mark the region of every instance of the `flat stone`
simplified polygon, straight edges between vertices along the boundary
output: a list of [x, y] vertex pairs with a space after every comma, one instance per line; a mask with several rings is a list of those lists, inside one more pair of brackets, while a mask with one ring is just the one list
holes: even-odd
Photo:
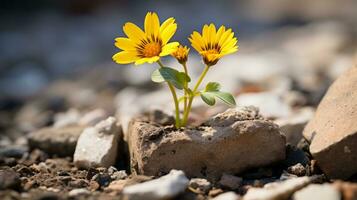
[[235, 174], [250, 168], [258, 167], [268, 165], [281, 160], [285, 159], [285, 138], [280, 132], [278, 126], [270, 121], [265, 119], [261, 116], [256, 108], [250, 107], [230, 109], [223, 113], [216, 115], [201, 126], [196, 128], [188, 128], [184, 130], [177, 130], [170, 126], [163, 126], [138, 119], [131, 121], [129, 128], [129, 147], [131, 159], [131, 168], [134, 173], [154, 176], [169, 172], [172, 169], [179, 169], [184, 171], [190, 177], [198, 177], [218, 180], [223, 173]]
[[313, 199], [330, 200], [340, 200], [341, 198], [340, 192], [330, 184], [312, 184], [296, 192], [293, 196], [293, 200], [309, 200]]
[[32, 150], [36, 148], [40, 149], [49, 154], [54, 154], [60, 156], [72, 156], [75, 150], [76, 144], [78, 139], [80, 135], [85, 128], [82, 126], [74, 125], [76, 126], [60, 127], [62, 128], [47, 127], [31, 133], [28, 138], [29, 145]]
[[240, 198], [236, 193], [232, 192], [228, 192], [221, 194], [212, 199], [213, 200], [239, 200]]
[[265, 185], [264, 188], [250, 188], [244, 197], [243, 196], [244, 200], [288, 200], [291, 195], [296, 191], [299, 190], [309, 184], [314, 180], [314, 178], [305, 176], [305, 177], [294, 178], [290, 179], [280, 182], [268, 184]]
[[311, 142], [310, 151], [312, 155], [322, 170], [326, 174], [331, 178], [335, 178], [346, 179], [357, 173], [357, 118], [357, 114], [356, 110], [357, 106], [357, 66], [354, 66], [345, 73], [340, 76], [331, 86], [321, 101], [318, 107], [314, 117], [308, 124], [304, 130], [304, 137]]
[[115, 164], [116, 159], [118, 151], [118, 147], [119, 139], [122, 135], [121, 126], [117, 124], [115, 117], [110, 117], [100, 122], [93, 127], [86, 128], [80, 136], [78, 140], [74, 155], [74, 161], [77, 167], [82, 168], [96, 167], [99, 166], [105, 167], [109, 167]]
[[129, 200], [139, 200], [144, 199], [149, 200], [153, 200], [170, 199], [185, 191], [189, 183], [189, 181], [185, 175], [183, 171], [175, 170], [171, 170], [170, 173], [157, 179], [134, 185], [130, 186], [124, 188], [122, 192], [124, 199]]

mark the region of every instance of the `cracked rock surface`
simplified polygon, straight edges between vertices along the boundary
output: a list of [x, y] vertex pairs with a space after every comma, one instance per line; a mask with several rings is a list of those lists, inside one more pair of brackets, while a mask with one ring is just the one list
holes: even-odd
[[181, 169], [190, 177], [206, 177], [209, 179], [219, 179], [223, 172], [232, 174], [239, 173], [250, 168], [267, 165], [285, 159], [285, 138], [280, 132], [278, 126], [262, 117], [256, 108], [252, 107], [230, 109], [215, 116], [199, 127], [185, 130], [179, 130], [175, 129], [171, 126], [163, 126], [138, 119], [132, 121], [129, 126], [129, 146], [132, 170], [138, 174], [153, 175], [157, 175], [168, 172], [172, 169]]

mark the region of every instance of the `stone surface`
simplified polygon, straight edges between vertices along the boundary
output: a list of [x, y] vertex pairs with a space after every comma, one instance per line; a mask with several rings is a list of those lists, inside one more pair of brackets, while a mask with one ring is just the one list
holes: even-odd
[[333, 183], [334, 187], [336, 187], [342, 194], [343, 199], [346, 200], [357, 200], [357, 183], [345, 182], [339, 181], [337, 181]]
[[302, 133], [304, 128], [311, 118], [313, 117], [314, 113], [314, 109], [310, 107], [305, 107], [294, 112], [291, 116], [284, 118], [280, 118], [274, 121], [279, 125], [279, 126], [282, 132], [285, 134], [286, 138], [286, 142], [291, 144], [292, 145], [296, 146], [303, 137]]
[[170, 126], [163, 126], [138, 119], [131, 121], [129, 135], [129, 147], [131, 159], [131, 165], [132, 169], [135, 173], [149, 175], [157, 175], [168, 172], [172, 169], [179, 169], [184, 171], [190, 177], [205, 177], [209, 179], [219, 179], [223, 173], [228, 173], [233, 174], [241, 172], [247, 169], [267, 165], [279, 161], [285, 158], [285, 138], [279, 131], [278, 126], [271, 122], [262, 118], [256, 108], [252, 107], [230, 109], [223, 113], [217, 115], [209, 120], [202, 126], [195, 128], [190, 128], [183, 130], [177, 130]]
[[51, 127], [43, 128], [37, 131], [31, 133], [28, 138], [29, 146], [33, 149], [38, 148], [50, 154], [55, 154], [61, 156], [72, 156], [75, 150], [76, 144], [78, 139], [84, 128], [83, 126], [79, 126], [72, 126], [57, 128]]
[[177, 170], [171, 170], [170, 173], [157, 179], [134, 185], [130, 186], [124, 188], [122, 193], [124, 197], [123, 199], [130, 200], [142, 200], [140, 199], [152, 200], [169, 199], [174, 197], [183, 192], [187, 187], [190, 181], [186, 177], [183, 171]]
[[243, 198], [245, 200], [288, 200], [291, 195], [296, 191], [304, 187], [310, 183], [315, 179], [311, 177], [300, 177], [298, 178], [293, 178], [279, 183], [275, 183], [267, 184], [262, 188], [250, 188], [246, 194]]
[[228, 192], [221, 194], [211, 200], [238, 200], [240, 199], [238, 195], [236, 193], [232, 192]]
[[218, 182], [220, 186], [221, 186], [228, 189], [235, 190], [239, 189], [240, 185], [241, 186], [243, 179], [240, 177], [235, 176], [228, 174], [223, 174], [219, 182]]
[[317, 199], [326, 200], [340, 200], [341, 198], [341, 196], [338, 190], [331, 185], [329, 184], [312, 184], [296, 192], [293, 196], [293, 200], [309, 200], [314, 199], [319, 200]]
[[90, 167], [97, 166], [109, 167], [115, 164], [116, 159], [118, 151], [118, 144], [122, 133], [120, 124], [119, 126], [116, 120], [114, 117], [110, 117], [100, 122], [93, 127], [86, 128], [81, 135], [78, 140], [74, 155], [74, 161], [77, 166], [81, 168], [86, 168]]
[[0, 170], [0, 190], [7, 189], [17, 189], [20, 187], [21, 183], [20, 179], [19, 174], [14, 171], [9, 169], [4, 169], [6, 170]]
[[205, 179], [199, 178], [194, 178], [190, 180], [189, 185], [190, 188], [200, 193], [207, 193], [212, 187], [211, 183]]
[[357, 66], [354, 66], [341, 76], [332, 84], [322, 100], [321, 100], [314, 117], [308, 124], [304, 130], [304, 137], [310, 141], [311, 141], [310, 150], [311, 153], [321, 168], [329, 177], [347, 179], [352, 175], [357, 173], [357, 118]]

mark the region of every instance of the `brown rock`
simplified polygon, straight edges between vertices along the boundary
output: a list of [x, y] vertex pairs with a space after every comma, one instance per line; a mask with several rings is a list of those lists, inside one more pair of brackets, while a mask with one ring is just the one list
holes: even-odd
[[132, 120], [129, 126], [129, 136], [128, 140], [131, 159], [131, 167], [134, 173], [149, 175], [159, 175], [162, 173], [167, 173], [172, 169], [181, 169], [190, 177], [206, 177], [209, 179], [217, 179], [221, 176], [223, 172], [233, 174], [238, 173], [250, 168], [267, 165], [285, 158], [285, 140], [284, 136], [280, 134], [278, 126], [267, 120], [263, 119], [256, 108], [249, 107], [230, 109], [214, 117], [204, 125], [196, 128], [188, 128], [184, 130], [177, 130], [170, 126], [166, 127], [139, 119]]
[[346, 179], [357, 172], [357, 117], [357, 66], [355, 66], [339, 77], [331, 86], [320, 103], [313, 119], [308, 124], [304, 130], [304, 137], [311, 141], [310, 151], [320, 167], [329, 177]]

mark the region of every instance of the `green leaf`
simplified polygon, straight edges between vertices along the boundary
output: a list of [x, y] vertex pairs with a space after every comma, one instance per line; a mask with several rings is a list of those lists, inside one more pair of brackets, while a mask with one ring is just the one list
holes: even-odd
[[[213, 101], [216, 98], [220, 99], [223, 102], [229, 106], [236, 106], [236, 103], [234, 98], [230, 93], [218, 91], [214, 91], [210, 92], [201, 92], [201, 97], [203, 101], [207, 103], [207, 104], [212, 106], [213, 105], [215, 104], [215, 101]], [[213, 97], [213, 100], [212, 99]]]
[[190, 77], [186, 74], [184, 72], [180, 72], [174, 69], [167, 67], [162, 67], [162, 68], [155, 70], [152, 74], [151, 78], [153, 82], [155, 82], [160, 83], [165, 81], [169, 82], [179, 89], [183, 89], [185, 87], [185, 83], [191, 81]]
[[152, 74], [151, 76], [151, 80], [154, 82], [159, 83], [166, 81], [165, 80], [161, 74], [159, 70], [160, 69], [156, 69]]
[[211, 106], [215, 105], [215, 101], [216, 103], [214, 95], [211, 94], [207, 92], [202, 92], [201, 95], [201, 99], [207, 104]]
[[213, 93], [215, 97], [219, 98], [221, 100], [226, 104], [229, 106], [236, 106], [236, 103], [234, 98], [230, 93], [226, 92], [216, 91], [218, 92], [211, 92], [209, 93]]
[[221, 85], [219, 83], [215, 82], [210, 82], [206, 85], [205, 90], [205, 92], [215, 91], [219, 91], [221, 89]]

